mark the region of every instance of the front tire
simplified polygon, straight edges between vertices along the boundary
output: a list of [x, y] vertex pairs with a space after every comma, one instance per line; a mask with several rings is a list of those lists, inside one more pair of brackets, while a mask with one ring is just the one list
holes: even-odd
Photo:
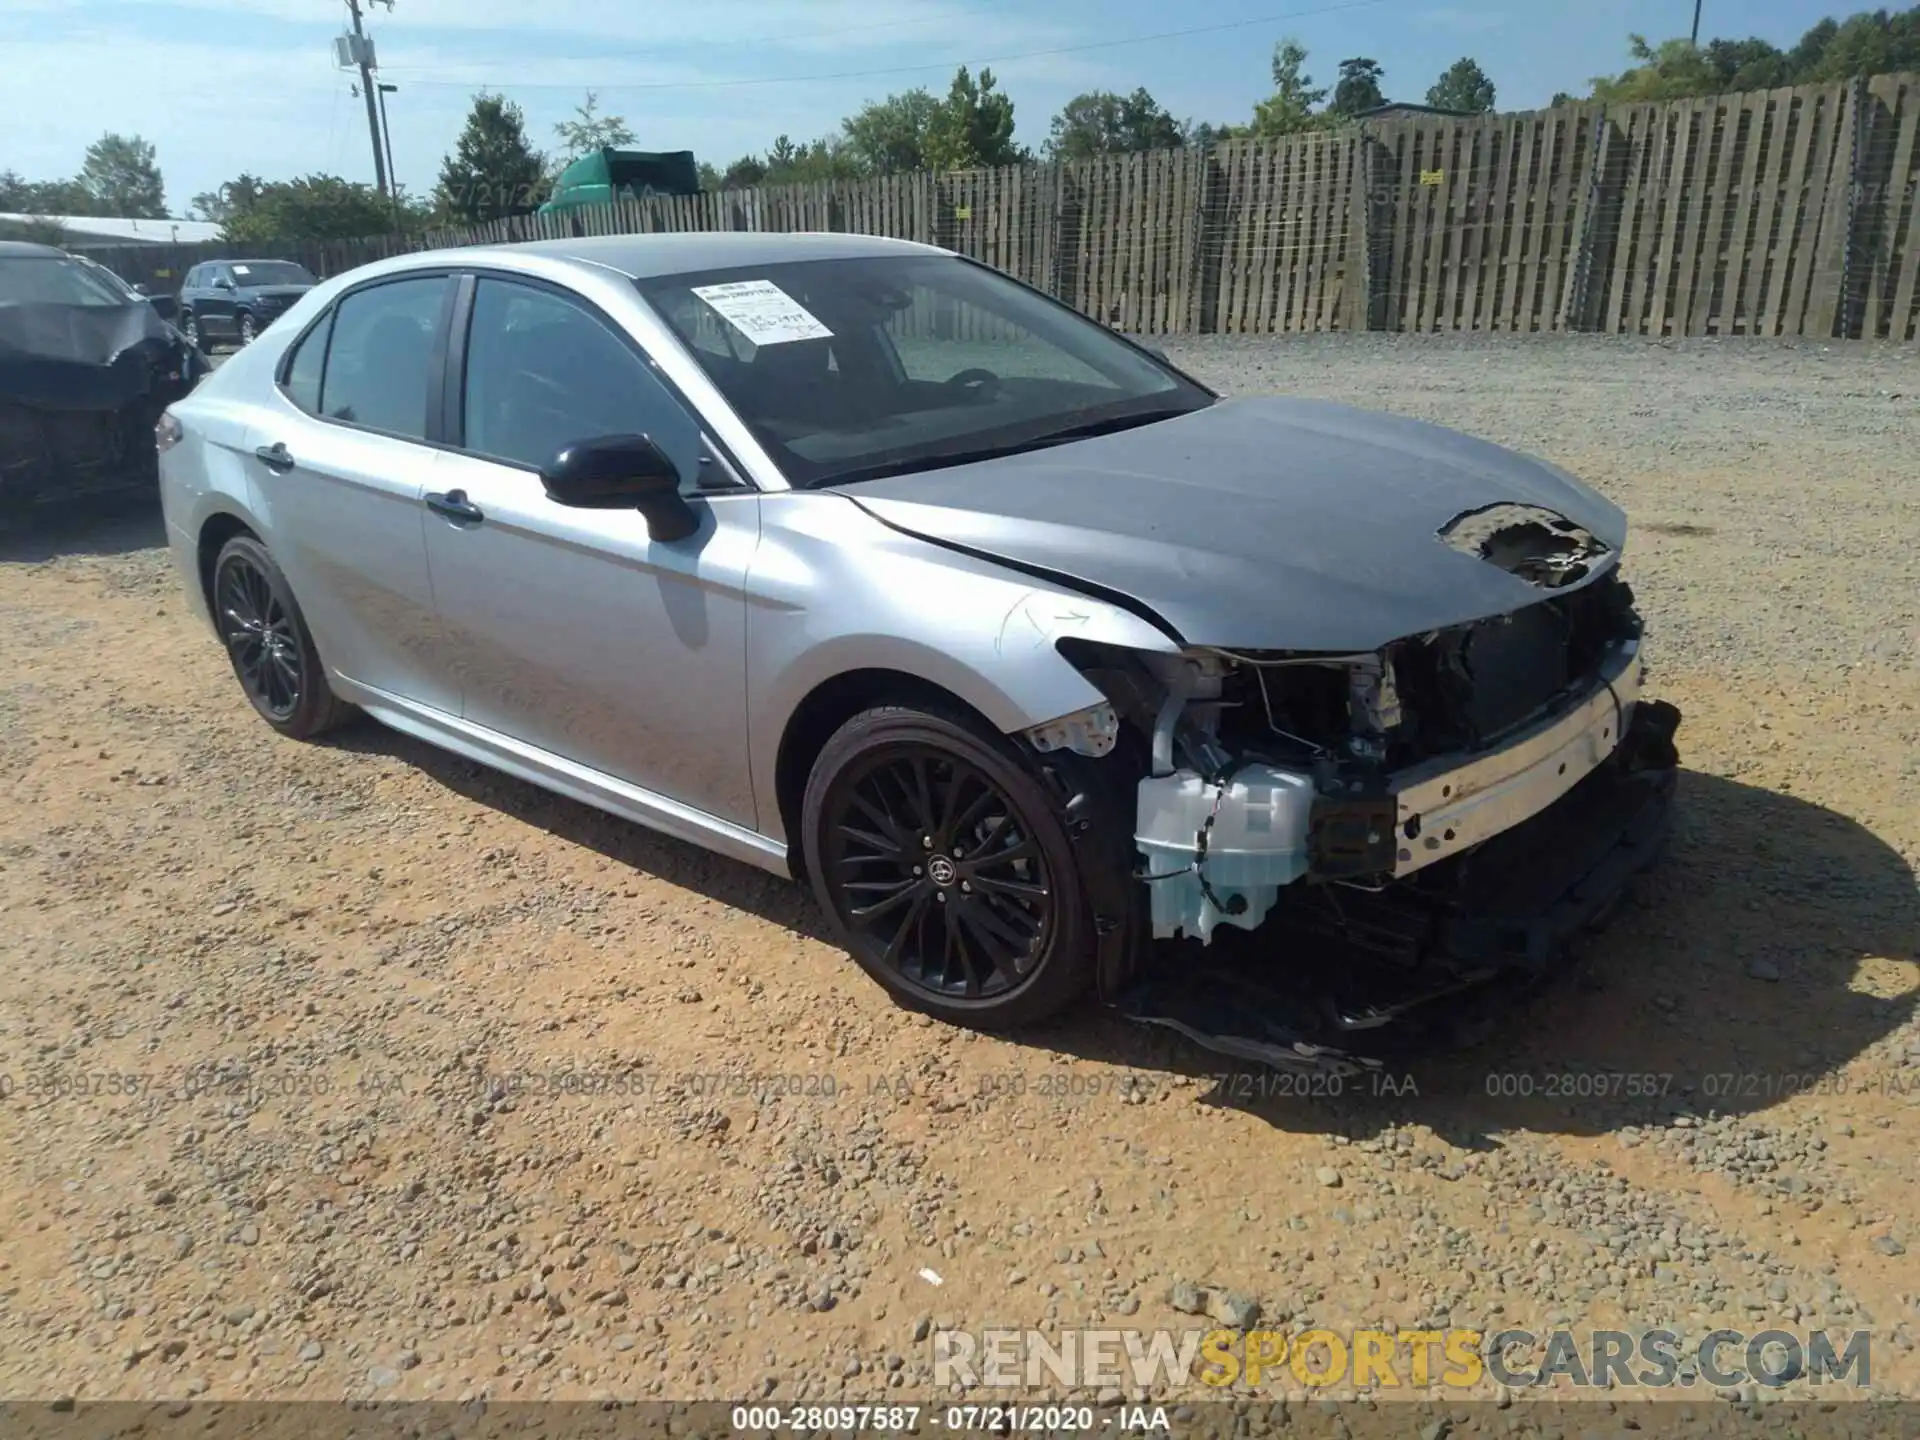
[[197, 350], [204, 354], [210, 353], [208, 344], [200, 329], [197, 317], [191, 312], [187, 312], [182, 318], [180, 327], [188, 342]]
[[239, 317], [238, 324], [238, 343], [241, 349], [251, 344], [257, 336], [257, 326], [254, 316], [249, 312], [243, 311]]
[[313, 739], [344, 722], [354, 711], [332, 693], [310, 633], [285, 578], [264, 545], [251, 536], [241, 535], [228, 541], [215, 560], [212, 589], [214, 621], [242, 690], [261, 717], [280, 734], [297, 739]]
[[814, 893], [855, 961], [900, 1002], [954, 1023], [992, 1029], [1029, 1024], [1055, 1014], [1084, 994], [1091, 980], [1091, 925], [1076, 856], [1054, 796], [1002, 739], [964, 717], [889, 705], [855, 715], [829, 740], [814, 764], [803, 803], [801, 834]]

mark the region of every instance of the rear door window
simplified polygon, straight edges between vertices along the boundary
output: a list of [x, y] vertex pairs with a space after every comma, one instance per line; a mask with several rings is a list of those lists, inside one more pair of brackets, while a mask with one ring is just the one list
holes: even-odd
[[336, 305], [320, 389], [320, 416], [409, 439], [425, 440], [428, 429], [428, 391], [441, 313], [452, 281], [444, 275], [383, 282], [347, 295]]

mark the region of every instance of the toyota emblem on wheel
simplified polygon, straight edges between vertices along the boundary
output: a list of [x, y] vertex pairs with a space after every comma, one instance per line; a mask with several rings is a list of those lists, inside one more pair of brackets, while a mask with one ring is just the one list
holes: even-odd
[[945, 856], [936, 855], [928, 862], [928, 874], [935, 884], [944, 887], [952, 885], [957, 877], [957, 869], [953, 862]]

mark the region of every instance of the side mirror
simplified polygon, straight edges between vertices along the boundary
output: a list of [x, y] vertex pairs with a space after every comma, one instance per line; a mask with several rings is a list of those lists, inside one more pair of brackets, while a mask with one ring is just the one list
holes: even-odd
[[636, 509], [646, 517], [651, 538], [667, 543], [692, 536], [699, 526], [699, 515], [680, 493], [682, 477], [671, 459], [646, 435], [612, 435], [567, 445], [540, 472], [547, 496], [557, 504], [577, 508], [602, 509]]

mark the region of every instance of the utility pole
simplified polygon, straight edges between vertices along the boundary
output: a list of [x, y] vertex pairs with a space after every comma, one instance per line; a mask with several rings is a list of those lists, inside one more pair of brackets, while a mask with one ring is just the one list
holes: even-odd
[[372, 144], [377, 188], [383, 196], [388, 194], [387, 166], [382, 147], [382, 131], [372, 66], [370, 62], [371, 52], [363, 28], [360, 0], [345, 0], [352, 18], [357, 62], [361, 77], [361, 89], [366, 108]]
[[1691, 44], [1697, 48], [1700, 28], [1703, 0], [1695, 0], [1693, 24], [1691, 38]]

